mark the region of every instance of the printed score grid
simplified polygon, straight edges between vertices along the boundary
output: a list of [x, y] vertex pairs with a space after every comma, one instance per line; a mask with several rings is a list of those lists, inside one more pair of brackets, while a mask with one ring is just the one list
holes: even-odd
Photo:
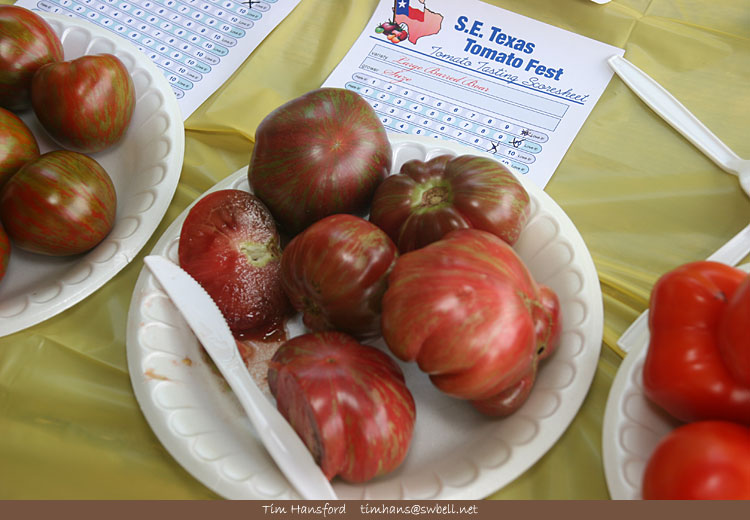
[[182, 97], [213, 70], [247, 32], [278, 0], [270, 0], [238, 2], [231, 0], [40, 0], [35, 4], [39, 10], [84, 18], [129, 40], [163, 71], [178, 99]]
[[[566, 105], [552, 100], [540, 112], [538, 96], [534, 96], [534, 109], [529, 108], [530, 102], [525, 98], [532, 95], [510, 88], [493, 106], [493, 113], [498, 114], [498, 107], [513, 117], [506, 120], [483, 110], [479, 105], [488, 103], [487, 95], [472, 92], [471, 88], [461, 87], [448, 80], [443, 81], [424, 73], [425, 67], [406, 67], [399, 71], [389, 67], [395, 64], [393, 53], [377, 44], [359, 67], [362, 72], [355, 72], [345, 87], [361, 94], [375, 110], [389, 131], [453, 140], [495, 155], [500, 162], [521, 174], [527, 174], [550, 136], [543, 129], [554, 130], [567, 109]], [[518, 123], [523, 121], [536, 123], [526, 126]], [[408, 75], [408, 83], [402, 79]]]

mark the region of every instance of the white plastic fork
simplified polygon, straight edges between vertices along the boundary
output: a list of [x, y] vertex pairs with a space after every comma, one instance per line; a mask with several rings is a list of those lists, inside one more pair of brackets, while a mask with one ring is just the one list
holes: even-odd
[[[725, 171], [738, 176], [740, 184], [745, 193], [750, 197], [750, 160], [741, 159], [665, 89], [649, 76], [621, 56], [612, 56], [608, 61], [615, 73], [652, 109], [694, 145]], [[750, 252], [750, 225], [748, 225], [707, 259], [734, 266]], [[633, 322], [617, 341], [617, 345], [626, 353], [648, 341], [648, 309]]]
[[715, 135], [683, 105], [665, 89], [649, 76], [623, 57], [619, 56], [611, 56], [608, 61], [614, 71], [644, 102], [648, 106], [725, 171], [738, 176], [742, 188], [750, 197], [750, 160], [742, 159]]

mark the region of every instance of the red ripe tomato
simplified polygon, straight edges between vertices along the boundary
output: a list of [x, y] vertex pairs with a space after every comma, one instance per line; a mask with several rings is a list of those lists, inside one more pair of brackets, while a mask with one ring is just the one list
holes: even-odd
[[400, 360], [416, 362], [438, 388], [449, 395], [469, 400], [480, 412], [494, 416], [505, 416], [519, 408], [529, 395], [536, 376], [538, 362], [547, 357], [556, 349], [561, 331], [560, 307], [556, 294], [549, 288], [536, 283], [522, 261], [508, 244], [491, 233], [474, 229], [461, 229], [449, 233], [445, 238], [400, 257], [388, 279], [389, 286], [382, 302], [382, 332], [388, 347]]
[[40, 151], [36, 139], [30, 130], [21, 119], [10, 111], [0, 108], [0, 189], [9, 178], [28, 162], [39, 157]]
[[234, 334], [240, 336], [245, 333], [270, 331], [281, 324], [281, 320], [292, 310], [280, 284], [280, 239], [273, 220], [268, 210], [257, 197], [244, 191], [228, 189], [210, 193], [199, 200], [190, 210], [182, 226], [178, 252], [180, 266], [198, 281], [218, 305]]
[[661, 500], [750, 500], [750, 429], [735, 423], [720, 421], [699, 421], [681, 426], [669, 433], [658, 445], [648, 461], [643, 478], [643, 498]]
[[396, 247], [384, 232], [366, 220], [352, 215], [341, 214], [327, 217], [315, 223], [293, 239], [285, 249], [282, 258], [282, 284], [294, 307], [303, 313], [303, 320], [306, 326], [315, 331], [336, 329], [359, 337], [375, 336], [379, 330], [381, 300], [386, 288], [386, 278], [394, 264], [397, 254]]
[[0, 225], [0, 281], [4, 277], [9, 261], [11, 248], [10, 241], [1, 224]]
[[643, 370], [644, 391], [648, 398], [676, 418], [685, 422], [704, 420], [726, 420], [750, 425], [750, 368], [748, 361], [750, 342], [747, 311], [750, 307], [750, 291], [747, 286], [747, 273], [740, 269], [714, 261], [697, 261], [680, 266], [661, 276], [652, 290], [649, 316], [650, 338]]
[[104, 239], [114, 225], [116, 209], [116, 194], [111, 179], [103, 168], [92, 158], [74, 151], [58, 150], [41, 155], [38, 159], [28, 163], [7, 182], [0, 196], [0, 216], [8, 234], [19, 248], [33, 252], [56, 256], [71, 255], [88, 251]]
[[399, 466], [407, 454], [413, 433], [416, 415], [415, 402], [407, 387], [401, 370], [389, 356], [376, 348], [358, 343], [354, 338], [339, 332], [325, 332], [298, 336], [282, 345], [271, 360], [268, 373], [269, 386], [276, 399], [278, 408], [303, 440], [329, 480], [337, 475], [350, 482], [363, 482], [387, 473]]
[[0, 106], [13, 110], [22, 110], [30, 107], [30, 94], [32, 78], [39, 67], [49, 63], [63, 60], [63, 49], [61, 41], [49, 24], [42, 17], [27, 9], [10, 5], [0, 5]]
[[44, 128], [56, 142], [65, 148], [85, 153], [97, 153], [117, 143], [124, 136], [135, 108], [135, 89], [130, 74], [118, 57], [109, 54], [83, 56], [71, 61], [50, 63], [40, 68], [33, 77], [31, 95], [34, 112]]
[[734, 380], [740, 385], [750, 390], [750, 329], [747, 324], [750, 317], [750, 276], [746, 276], [732, 296], [720, 319], [718, 331], [718, 347], [721, 357]]
[[308, 93], [287, 103], [270, 113], [259, 125], [247, 176], [254, 193], [265, 203], [284, 230], [295, 235], [314, 222], [326, 216], [339, 213], [361, 213], [368, 208], [377, 185], [386, 177], [391, 165], [392, 151], [384, 126], [371, 106], [357, 93], [341, 88], [321, 88]]
[[451, 230], [465, 228], [477, 228], [493, 233], [512, 245], [516, 242], [528, 219], [530, 209], [528, 193], [512, 173], [499, 163], [491, 159], [466, 155], [457, 157], [442, 155], [425, 162], [418, 160], [409, 161], [403, 165], [399, 174], [389, 176], [377, 189], [373, 199], [370, 220], [384, 230], [398, 246], [401, 253], [420, 248], [441, 238]]

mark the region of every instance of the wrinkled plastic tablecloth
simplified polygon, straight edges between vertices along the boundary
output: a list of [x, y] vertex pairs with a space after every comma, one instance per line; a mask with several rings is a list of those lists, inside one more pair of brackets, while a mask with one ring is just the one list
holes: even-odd
[[[363, 30], [378, 0], [304, 0], [267, 38], [234, 75], [185, 122], [186, 154], [180, 182], [173, 201], [153, 237], [131, 264], [83, 302], [38, 325], [0, 339], [0, 499], [209, 499], [218, 497], [188, 473], [165, 450], [147, 424], [136, 401], [128, 375], [125, 336], [128, 308], [136, 279], [143, 266], [142, 259], [173, 220], [201, 193], [249, 162], [255, 129], [263, 116], [282, 103], [320, 86]], [[705, 258], [750, 221], [750, 200], [740, 191], [736, 177], [723, 172], [643, 104], [618, 78], [614, 77], [545, 189], [574, 221], [591, 251], [601, 283], [605, 309], [604, 344], [593, 384], [580, 412], [557, 444], [520, 478], [489, 497], [495, 499], [608, 499], [602, 461], [602, 424], [608, 391], [621, 360], [615, 340], [647, 305], [650, 288], [660, 274], [684, 262]], [[616, 0], [601, 6], [587, 0], [488, 0], [489, 3], [625, 49], [627, 58], [664, 85], [714, 132], [742, 157], [750, 157], [750, 0]]]

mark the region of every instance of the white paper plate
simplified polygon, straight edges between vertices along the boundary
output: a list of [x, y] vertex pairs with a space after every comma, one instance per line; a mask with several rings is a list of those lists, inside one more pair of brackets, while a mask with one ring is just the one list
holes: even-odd
[[[414, 364], [401, 364], [417, 405], [417, 420], [410, 451], [402, 466], [390, 474], [362, 485], [352, 485], [334, 479], [334, 489], [342, 499], [481, 499], [519, 477], [555, 443], [573, 419], [590, 387], [601, 348], [603, 316], [600, 288], [593, 262], [580, 234], [558, 205], [538, 187], [524, 183], [532, 199], [532, 217], [515, 247], [539, 282], [550, 285], [560, 296], [563, 319], [562, 343], [558, 351], [542, 365], [530, 399], [512, 416], [502, 420], [483, 417], [467, 403], [446, 396], [437, 391]], [[177, 461], [208, 487], [224, 497], [240, 499], [289, 499], [298, 497], [258, 441], [233, 394], [207, 366], [195, 337], [145, 267], [135, 286], [128, 319], [127, 350], [130, 374], [135, 394], [152, 429]], [[445, 141], [438, 141], [391, 134], [394, 153], [394, 172], [408, 159], [427, 159], [443, 153], [476, 155], [478, 151]], [[188, 209], [169, 228], [151, 251], [177, 261], [178, 236]], [[244, 168], [218, 184], [211, 191], [230, 187], [249, 190]], [[298, 320], [288, 326], [290, 337], [303, 331]]]
[[[37, 13], [46, 19], [62, 40], [66, 61], [85, 54], [110, 53], [121, 59], [132, 76], [136, 91], [136, 108], [125, 137], [116, 146], [91, 156], [101, 164], [113, 180], [118, 200], [115, 225], [106, 239], [90, 252], [72, 257], [53, 257], [28, 253], [13, 247], [7, 272], [0, 284], [0, 337], [34, 325], [59, 313], [82, 300], [109, 280], [132, 260], [150, 237], [169, 206], [180, 176], [184, 154], [184, 131], [182, 115], [172, 90], [164, 76], [148, 58], [127, 41], [82, 19], [47, 13]], [[36, 136], [42, 153], [60, 148], [47, 136], [31, 110], [19, 114]]]
[[[606, 406], [603, 427], [603, 461], [608, 489], [613, 500], [642, 500], [642, 478], [648, 460], [661, 439], [675, 428], [683, 423], [670, 415], [649, 400], [644, 393], [642, 375], [648, 348], [648, 330], [643, 343], [629, 352], [620, 366], [610, 389]], [[750, 273], [750, 263], [738, 267]]]

